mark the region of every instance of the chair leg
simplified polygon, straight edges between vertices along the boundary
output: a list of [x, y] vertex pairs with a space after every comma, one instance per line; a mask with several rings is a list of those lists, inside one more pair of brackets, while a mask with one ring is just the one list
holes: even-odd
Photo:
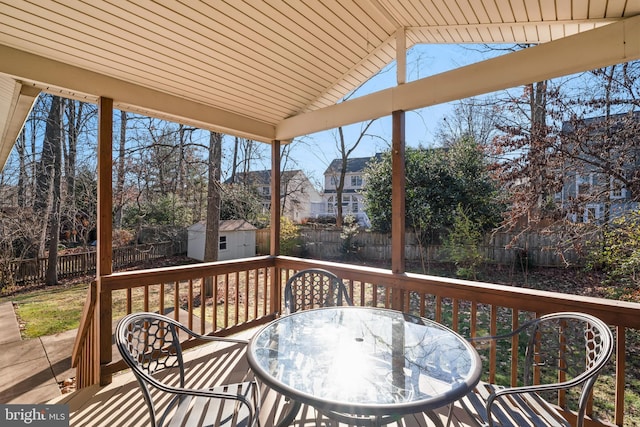
[[302, 405], [299, 401], [291, 400], [284, 405], [289, 406], [287, 411], [279, 422], [277, 427], [282, 427], [289, 426], [293, 422], [297, 415]]
[[446, 426], [444, 427], [449, 427], [451, 423], [453, 415], [453, 413], [454, 403], [450, 403], [449, 406], [448, 410]]

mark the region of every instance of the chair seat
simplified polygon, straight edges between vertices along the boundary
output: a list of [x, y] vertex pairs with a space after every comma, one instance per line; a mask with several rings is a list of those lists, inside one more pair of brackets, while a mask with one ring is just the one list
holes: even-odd
[[[156, 313], [142, 312], [129, 314], [119, 321], [116, 330], [116, 342], [122, 358], [132, 370], [137, 379], [148, 409], [149, 417], [148, 425], [152, 427], [231, 426], [251, 427], [258, 426], [260, 391], [254, 380], [220, 385], [209, 389], [201, 388], [200, 384], [215, 384], [215, 378], [205, 379], [199, 369], [188, 369], [189, 377], [193, 376], [194, 380], [186, 381], [187, 378], [179, 332], [201, 341], [234, 343], [245, 346], [247, 341], [230, 338], [198, 334], [175, 320]], [[194, 383], [194, 388], [189, 388], [188, 383]]]
[[[206, 397], [200, 397], [185, 395], [181, 395], [179, 403], [169, 422], [168, 427], [206, 427], [229, 426], [248, 427], [250, 424], [249, 411], [246, 405], [241, 405], [236, 401], [229, 399], [213, 399]], [[250, 402], [252, 398], [253, 388], [257, 386], [252, 382], [244, 382], [235, 384], [226, 384], [222, 386], [210, 388], [210, 391], [244, 396]]]
[[[497, 426], [531, 427], [546, 426], [559, 426], [571, 427], [570, 423], [549, 403], [533, 392], [524, 394], [513, 394], [502, 397], [494, 401], [492, 413], [494, 422]], [[504, 387], [491, 384], [484, 382], [480, 382], [473, 391], [460, 400], [463, 407], [479, 425], [486, 425], [488, 421], [486, 410], [486, 402], [489, 396]]]

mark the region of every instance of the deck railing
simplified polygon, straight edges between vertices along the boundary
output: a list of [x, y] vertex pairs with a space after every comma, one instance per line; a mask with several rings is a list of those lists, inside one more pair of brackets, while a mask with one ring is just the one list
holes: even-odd
[[[325, 268], [335, 273], [344, 280], [354, 304], [398, 309], [438, 321], [468, 337], [499, 333], [513, 328], [527, 319], [555, 311], [577, 311], [590, 313], [600, 318], [612, 327], [618, 345], [609, 369], [598, 381], [595, 396], [590, 402], [589, 415], [601, 421], [589, 421], [588, 425], [602, 426], [611, 423], [622, 426], [625, 413], [625, 386], [628, 374], [625, 363], [625, 356], [630, 336], [640, 330], [640, 304], [430, 276], [418, 274], [394, 274], [389, 270], [287, 257], [258, 257], [249, 259], [112, 274], [101, 278], [88, 300], [96, 310], [86, 309], [74, 352], [74, 364], [83, 369], [77, 371], [79, 387], [98, 382], [95, 376], [87, 381], [79, 377], [99, 372], [102, 384], [108, 383], [113, 373], [126, 368], [114, 351], [112, 336], [114, 322], [126, 313], [143, 310], [164, 312], [197, 331], [207, 334], [225, 335], [266, 322], [278, 316], [282, 309], [282, 293], [285, 280], [298, 270], [314, 267]], [[500, 351], [495, 347], [480, 350], [485, 366], [485, 380], [516, 384], [517, 379], [514, 373], [518, 365], [517, 351]], [[558, 406], [565, 407], [569, 399], [564, 395], [556, 396]], [[614, 408], [609, 420], [604, 422], [606, 406]], [[574, 416], [569, 403], [566, 415], [569, 420]]]

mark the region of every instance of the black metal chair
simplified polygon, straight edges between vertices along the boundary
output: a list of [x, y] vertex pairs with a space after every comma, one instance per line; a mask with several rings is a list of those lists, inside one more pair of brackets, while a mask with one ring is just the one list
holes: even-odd
[[518, 386], [510, 387], [480, 382], [474, 391], [461, 400], [462, 405], [479, 426], [572, 426], [549, 401], [557, 397], [557, 393], [565, 393], [566, 401], [571, 401], [577, 411], [576, 427], [583, 427], [588, 400], [598, 376], [609, 360], [613, 350], [613, 336], [609, 327], [598, 318], [583, 313], [561, 312], [547, 315], [525, 323], [510, 333], [493, 337], [480, 337], [470, 340], [477, 343], [507, 340], [506, 352], [512, 349], [513, 340], [517, 337], [515, 344], [525, 350], [518, 364]]
[[303, 309], [348, 305], [353, 305], [353, 304], [343, 283], [335, 274], [323, 269], [308, 269], [300, 271], [289, 278], [285, 286], [285, 314], [290, 314]]
[[[207, 388], [188, 388], [185, 383], [185, 370], [179, 332], [182, 331], [189, 336], [200, 340], [229, 342], [247, 344], [245, 340], [199, 335], [171, 318], [155, 313], [142, 312], [127, 315], [118, 322], [115, 336], [118, 349], [123, 359], [132, 370], [138, 381], [148, 408], [151, 419], [150, 423], [151, 427], [193, 425], [202, 426], [242, 426], [251, 427], [259, 425], [258, 416], [260, 399], [258, 386], [253, 380], [235, 384], [228, 384]], [[152, 398], [153, 387], [169, 395], [169, 399]], [[159, 417], [156, 408], [166, 405]]]

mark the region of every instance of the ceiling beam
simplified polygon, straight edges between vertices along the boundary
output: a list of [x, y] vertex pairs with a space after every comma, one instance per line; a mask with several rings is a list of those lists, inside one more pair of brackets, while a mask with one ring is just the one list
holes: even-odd
[[276, 139], [283, 140], [391, 115], [392, 111], [408, 111], [485, 94], [522, 85], [625, 62], [640, 59], [640, 15], [588, 31], [429, 77], [370, 94], [322, 109], [288, 118], [280, 122], [276, 128]]
[[16, 49], [0, 44], [0, 74], [5, 74], [24, 82], [33, 82], [33, 86], [44, 88], [53, 86], [94, 96], [113, 99], [115, 107], [126, 111], [143, 112], [149, 116], [172, 120], [223, 133], [236, 135], [259, 141], [270, 142], [274, 139], [275, 130], [273, 125], [259, 121], [215, 107], [188, 100], [181, 97], [124, 81], [119, 79]]

